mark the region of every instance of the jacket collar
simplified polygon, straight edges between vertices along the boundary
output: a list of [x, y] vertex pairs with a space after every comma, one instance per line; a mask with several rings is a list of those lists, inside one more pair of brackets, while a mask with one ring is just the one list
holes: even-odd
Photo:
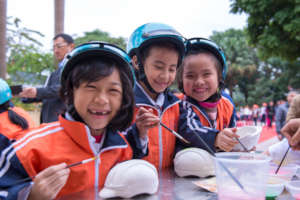
[[[151, 98], [149, 96], [139, 83], [136, 83], [136, 86], [134, 90], [136, 104], [142, 104], [151, 105], [155, 107], [156, 105], [153, 104], [153, 99], [151, 102]], [[170, 92], [168, 91], [165, 92], [161, 94], [165, 95], [164, 96], [164, 102], [162, 108], [163, 106], [163, 109], [167, 107], [172, 104], [174, 104], [180, 101], [177, 97]]]
[[[95, 153], [92, 147], [93, 136], [91, 135], [90, 130], [87, 125], [81, 122], [75, 121], [66, 113], [65, 116], [59, 116], [59, 120], [62, 126], [65, 130], [68, 135], [79, 145]], [[104, 141], [101, 150], [103, 149], [110, 148], [108, 149], [127, 147], [127, 145], [126, 141], [122, 138], [118, 132], [113, 132], [112, 130], [108, 129], [107, 129], [105, 134], [103, 136]]]

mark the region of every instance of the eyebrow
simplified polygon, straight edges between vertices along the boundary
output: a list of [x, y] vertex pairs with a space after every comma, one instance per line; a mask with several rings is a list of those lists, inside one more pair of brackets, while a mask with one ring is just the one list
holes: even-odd
[[[166, 65], [164, 62], [157, 60], [154, 61], [155, 64], [159, 64]], [[178, 64], [173, 64], [170, 66], [172, 66], [176, 67], [177, 65]]]

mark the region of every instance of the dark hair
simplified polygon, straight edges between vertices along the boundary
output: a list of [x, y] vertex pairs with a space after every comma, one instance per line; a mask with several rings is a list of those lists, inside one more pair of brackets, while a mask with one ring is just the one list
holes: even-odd
[[3, 111], [8, 111], [8, 117], [10, 121], [14, 124], [19, 126], [24, 130], [28, 128], [29, 126], [27, 120], [17, 113], [11, 109], [10, 109], [12, 104], [10, 103], [12, 102], [8, 101], [4, 103], [5, 104], [0, 105], [0, 109], [3, 113]]
[[205, 49], [197, 49], [199, 50], [194, 50], [187, 52], [185, 56], [181, 66], [179, 68], [176, 75], [177, 85], [178, 83], [178, 89], [182, 92], [184, 93], [183, 80], [183, 72], [186, 58], [189, 56], [194, 55], [202, 54], [206, 54], [210, 56], [214, 63], [214, 65], [217, 71], [219, 83], [219, 88], [222, 89], [224, 82], [223, 84], [222, 75], [222, 66], [220, 62], [215, 55], [211, 52]]
[[[89, 83], [97, 81], [113, 73], [114, 69], [118, 70], [120, 74], [120, 79], [122, 83], [123, 96], [121, 106], [115, 117], [111, 121], [108, 126], [114, 131], [118, 130], [122, 131], [126, 129], [130, 126], [133, 119], [134, 109], [134, 98], [132, 86], [130, 79], [128, 75], [122, 68], [123, 67], [118, 64], [113, 60], [108, 58], [98, 57], [90, 57], [92, 58], [82, 60], [76, 63], [73, 69], [69, 73], [64, 84], [61, 85], [60, 94], [61, 97], [66, 104], [68, 108], [72, 108], [78, 116], [78, 114], [74, 107], [74, 88], [79, 88], [80, 84], [87, 82]], [[78, 121], [83, 121], [82, 119]]]
[[165, 48], [176, 51], [178, 54], [178, 59], [179, 57], [178, 63], [180, 60], [180, 55], [179, 50], [174, 43], [167, 41], [155, 41], [144, 47], [140, 50], [140, 55], [141, 61], [144, 65], [144, 63], [146, 59], [149, 55], [151, 49], [155, 47], [164, 48]]
[[74, 42], [73, 38], [69, 35], [64, 33], [59, 33], [61, 34], [58, 34], [52, 39], [55, 40], [60, 37], [62, 37], [66, 43], [71, 44], [75, 43]]

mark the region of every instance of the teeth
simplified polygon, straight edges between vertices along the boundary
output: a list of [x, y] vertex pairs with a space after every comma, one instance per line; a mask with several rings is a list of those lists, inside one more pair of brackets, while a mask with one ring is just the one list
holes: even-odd
[[89, 111], [93, 114], [100, 115], [105, 115], [109, 113], [108, 111], [103, 112], [91, 111]]

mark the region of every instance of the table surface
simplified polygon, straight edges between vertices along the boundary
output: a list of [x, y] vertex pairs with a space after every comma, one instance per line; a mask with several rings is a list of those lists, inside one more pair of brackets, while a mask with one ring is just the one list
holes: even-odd
[[[176, 176], [173, 170], [167, 169], [159, 173], [159, 187], [158, 192], [152, 195], [142, 195], [136, 196], [130, 199], [139, 200], [190, 200], [188, 199], [195, 200], [217, 200], [218, 198], [216, 193], [208, 192], [206, 190], [202, 189], [194, 184], [193, 182], [201, 179], [193, 177], [185, 178], [181, 178]], [[87, 190], [77, 193], [62, 197], [58, 200], [103, 200], [98, 195], [99, 192], [94, 189], [87, 189]], [[281, 195], [276, 198], [276, 200], [295, 200], [289, 194], [288, 192], [284, 191]], [[114, 199], [121, 199], [119, 198], [111, 198]]]

